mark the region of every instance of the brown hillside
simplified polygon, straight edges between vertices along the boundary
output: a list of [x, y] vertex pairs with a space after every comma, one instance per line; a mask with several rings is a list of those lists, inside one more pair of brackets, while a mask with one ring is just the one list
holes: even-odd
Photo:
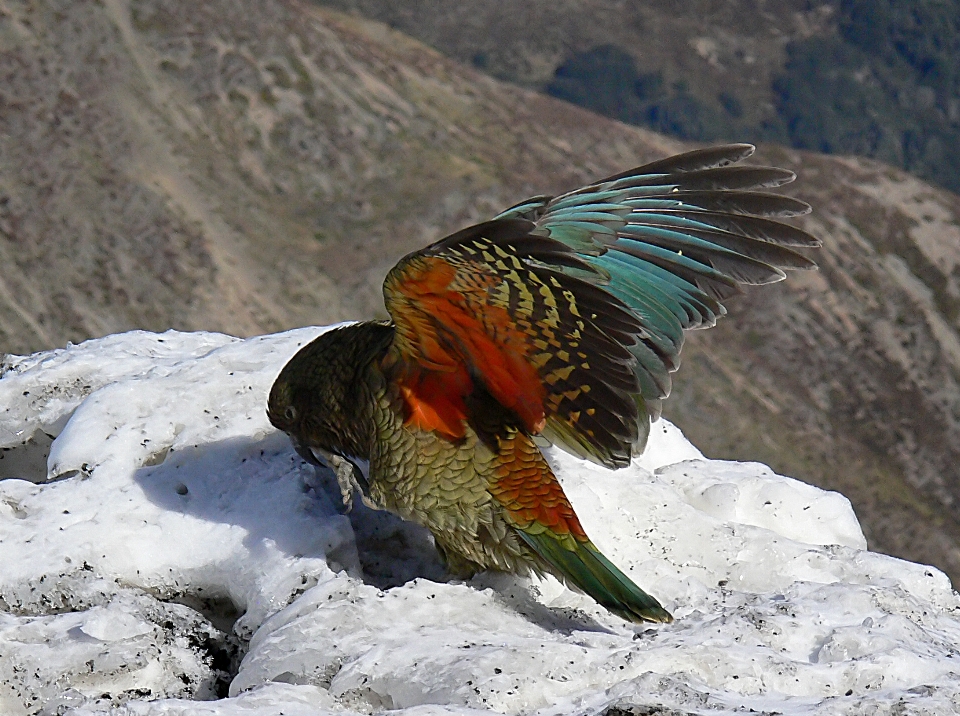
[[[633, 56], [641, 73], [660, 73], [665, 86], [682, 85], [686, 93], [721, 116], [726, 114], [721, 95], [736, 98], [743, 125], [759, 126], [776, 118], [771, 80], [784, 69], [787, 42], [834, 32], [835, 12], [829, 4], [795, 0], [739, 0], [735, 2], [705, 2], [701, 0], [646, 0], [638, 3], [621, 0], [518, 0], [506, 3], [495, 0], [411, 0], [401, 3], [384, 0], [314, 0], [320, 4], [375, 19], [420, 40], [464, 64], [472, 65], [498, 78], [541, 91], [552, 81], [555, 70], [573, 55], [606, 45], [614, 45]], [[747, 142], [748, 137], [729, 137]]]

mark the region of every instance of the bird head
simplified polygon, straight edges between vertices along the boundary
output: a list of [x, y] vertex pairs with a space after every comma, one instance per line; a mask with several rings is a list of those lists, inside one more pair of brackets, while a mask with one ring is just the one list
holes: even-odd
[[284, 380], [282, 376], [275, 381], [269, 395], [267, 411], [268, 418], [272, 425], [280, 430], [289, 434], [299, 432], [299, 423], [303, 413], [302, 406], [295, 405], [295, 398], [294, 387], [288, 377]]
[[288, 376], [282, 379], [278, 378], [272, 387], [268, 401], [267, 415], [271, 423], [290, 437], [296, 451], [303, 459], [312, 464], [320, 464], [308, 445], [304, 425], [304, 418], [310, 414], [310, 408], [302, 399], [306, 394], [302, 392], [298, 394], [294, 383]]
[[330, 342], [322, 336], [294, 356], [283, 369], [272, 387], [268, 400], [267, 414], [271, 424], [289, 435], [298, 451], [303, 455], [309, 455], [309, 447], [316, 447], [339, 454], [347, 448], [345, 437], [349, 422], [344, 403], [350, 377], [343, 375], [343, 368], [328, 349]]
[[309, 460], [310, 448], [317, 448], [346, 457], [368, 458], [371, 426], [368, 421], [370, 396], [369, 381], [370, 366], [385, 349], [393, 333], [392, 327], [374, 323], [361, 323], [346, 326], [326, 332], [304, 347], [285, 365], [270, 391], [267, 414], [271, 424], [289, 435], [299, 453]]

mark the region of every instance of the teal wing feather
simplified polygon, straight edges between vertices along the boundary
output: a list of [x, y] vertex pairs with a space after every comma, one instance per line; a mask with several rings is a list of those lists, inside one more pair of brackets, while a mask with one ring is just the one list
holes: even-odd
[[[497, 219], [525, 219], [535, 223], [533, 233], [559, 241], [577, 253], [589, 269], [572, 265], [558, 270], [599, 286], [634, 314], [641, 326], [634, 344], [626, 346], [633, 357], [638, 388], [634, 396], [639, 421], [633, 454], [642, 451], [649, 432], [649, 418], [658, 418], [662, 399], [670, 394], [671, 373], [677, 369], [685, 330], [710, 327], [727, 311], [721, 302], [742, 290], [740, 286], [764, 284], [784, 279], [786, 270], [816, 268], [815, 263], [795, 249], [821, 245], [814, 236], [776, 219], [808, 213], [810, 206], [797, 199], [765, 191], [792, 181], [796, 175], [784, 169], [758, 166], [732, 166], [754, 152], [753, 145], [733, 144], [689, 152], [629, 170], [558, 197], [536, 196], [504, 211]], [[565, 417], [575, 410], [559, 410], [549, 418], [543, 436], [577, 455], [610, 465], [610, 461], [591, 446], [577, 426]]]

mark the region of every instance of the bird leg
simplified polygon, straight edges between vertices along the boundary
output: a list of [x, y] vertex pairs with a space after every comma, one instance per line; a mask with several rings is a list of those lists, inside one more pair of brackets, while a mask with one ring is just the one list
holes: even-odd
[[336, 475], [342, 498], [347, 512], [352, 511], [354, 490], [359, 491], [364, 504], [370, 504], [364, 489], [366, 481], [357, 465], [347, 458], [332, 454], [327, 459]]
[[[325, 467], [335, 473], [346, 513], [352, 511], [354, 491], [359, 491], [364, 504], [373, 509], [379, 509], [368, 497], [369, 485], [361, 470], [352, 460], [316, 447], [309, 448], [297, 445], [297, 452], [308, 462], [316, 466]], [[323, 458], [323, 463], [317, 458]]]

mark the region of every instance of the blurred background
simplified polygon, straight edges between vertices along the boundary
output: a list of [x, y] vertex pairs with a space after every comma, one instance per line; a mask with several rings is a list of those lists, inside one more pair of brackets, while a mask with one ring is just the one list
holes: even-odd
[[0, 353], [26, 353], [130, 329], [217, 330], [243, 336], [353, 318], [383, 317], [380, 281], [399, 256], [531, 195], [556, 192], [705, 142], [748, 141], [761, 147], [754, 161], [791, 167], [801, 178], [786, 190], [815, 206], [798, 224], [824, 239], [819, 271], [753, 290], [727, 304], [732, 314], [713, 330], [691, 333], [666, 413], [710, 457], [763, 461], [781, 472], [849, 496], [873, 549], [960, 572], [960, 198], [960, 2], [635, 0], [410, 0], [400, 3], [377, 0], [67, 0], [0, 2]]

